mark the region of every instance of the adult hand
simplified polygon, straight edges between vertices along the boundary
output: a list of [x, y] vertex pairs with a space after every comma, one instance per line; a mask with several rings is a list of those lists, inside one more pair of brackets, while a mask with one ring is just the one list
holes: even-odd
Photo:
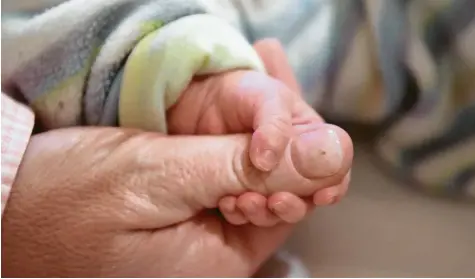
[[[120, 277], [229, 276], [250, 276], [282, 242], [290, 231], [291, 225], [280, 225], [270, 228], [261, 228], [250, 225], [239, 227], [230, 225], [214, 212], [205, 210], [215, 207], [222, 196], [257, 190], [262, 187], [263, 176], [255, 172], [248, 158], [250, 135], [178, 137], [163, 137], [157, 134], [114, 128], [76, 128], [49, 132], [33, 137], [29, 145], [2, 219], [2, 274], [6, 276], [35, 277], [90, 277], [107, 276]], [[301, 180], [289, 171], [288, 179]], [[345, 146], [350, 144], [346, 138]]]
[[[76, 128], [49, 132], [33, 137], [29, 145], [2, 219], [2, 274], [6, 276], [63, 277], [111, 276], [150, 277], [164, 276], [213, 277], [251, 276], [262, 262], [285, 240], [291, 229], [291, 225], [280, 225], [270, 228], [261, 228], [250, 225], [235, 227], [226, 222], [213, 210], [222, 196], [237, 195], [249, 191], [265, 192], [266, 174], [256, 171], [249, 160], [250, 135], [178, 137], [164, 137], [156, 134], [116, 128]], [[351, 143], [347, 135], [340, 131], [339, 135], [345, 154], [345, 162], [341, 171], [331, 178], [336, 182], [342, 180], [348, 170], [352, 157]], [[302, 177], [290, 170], [293, 166], [279, 168], [280, 176], [293, 183], [302, 182]]]

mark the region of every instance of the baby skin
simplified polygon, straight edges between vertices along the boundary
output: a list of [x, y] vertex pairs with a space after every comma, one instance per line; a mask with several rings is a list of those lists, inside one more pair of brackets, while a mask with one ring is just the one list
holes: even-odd
[[294, 223], [300, 221], [313, 206], [323, 206], [335, 203], [347, 192], [353, 153], [350, 137], [341, 129], [333, 125], [325, 124], [321, 117], [300, 97], [298, 86], [291, 73], [290, 67], [285, 60], [275, 64], [277, 54], [284, 59], [285, 55], [277, 44], [271, 58], [269, 51], [263, 52], [258, 43], [255, 47], [261, 56], [267, 69], [268, 74], [242, 70], [196, 78], [183, 93], [177, 104], [167, 112], [169, 134], [221, 134], [252, 133], [249, 155], [249, 164], [244, 171], [255, 174], [255, 180], [244, 184], [255, 185], [243, 193], [224, 197], [218, 202], [218, 207], [224, 218], [229, 222], [236, 225], [251, 223], [257, 226], [273, 226], [280, 222]]

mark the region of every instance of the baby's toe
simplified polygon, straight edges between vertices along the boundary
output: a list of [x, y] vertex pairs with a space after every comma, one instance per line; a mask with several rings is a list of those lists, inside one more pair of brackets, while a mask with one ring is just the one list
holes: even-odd
[[323, 189], [316, 192], [313, 197], [313, 201], [316, 206], [323, 206], [335, 204], [341, 200], [348, 190], [350, 179], [350, 172], [345, 177], [340, 184]]
[[238, 209], [242, 212], [246, 219], [256, 226], [269, 227], [273, 226], [279, 223], [280, 219], [272, 213], [269, 209], [267, 205], [267, 198], [262, 195], [258, 193], [253, 192], [249, 192], [243, 194], [237, 198], [236, 205]]
[[281, 192], [272, 195], [268, 200], [268, 206], [274, 213], [277, 216], [282, 220], [288, 223], [296, 223], [300, 221], [305, 217], [307, 213], [312, 207], [311, 202], [308, 202], [297, 196], [291, 193], [287, 192]]
[[243, 214], [236, 206], [237, 197], [229, 196], [221, 199], [218, 204], [218, 207], [225, 220], [234, 225], [241, 225], [246, 224], [249, 222], [248, 221]]

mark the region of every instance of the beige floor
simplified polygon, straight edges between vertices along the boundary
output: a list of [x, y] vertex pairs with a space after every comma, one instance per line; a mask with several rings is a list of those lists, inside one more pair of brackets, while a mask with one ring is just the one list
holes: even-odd
[[459, 204], [427, 197], [404, 188], [397, 184], [388, 182], [386, 178], [373, 167], [363, 152], [357, 149], [352, 186], [349, 196], [340, 204], [334, 207], [317, 210], [310, 220], [300, 226], [287, 244], [288, 250], [302, 257], [314, 276], [338, 277], [385, 276], [404, 277], [408, 276], [419, 277], [433, 276], [432, 277], [475, 277], [475, 205]]

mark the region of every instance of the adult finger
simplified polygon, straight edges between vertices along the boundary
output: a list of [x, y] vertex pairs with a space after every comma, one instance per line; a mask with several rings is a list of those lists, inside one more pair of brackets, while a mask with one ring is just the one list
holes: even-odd
[[[119, 149], [104, 159], [113, 166], [110, 171], [116, 174], [115, 184], [128, 188], [117, 193], [128, 193], [120, 198], [127, 204], [135, 205], [127, 209], [137, 211], [136, 223], [132, 222], [133, 218], [128, 219], [133, 225], [145, 228], [163, 227], [185, 220], [206, 208], [215, 208], [222, 197], [241, 194], [248, 191], [258, 192], [267, 195], [279, 192], [291, 192], [299, 196], [308, 196], [323, 188], [333, 185], [342, 180], [351, 165], [352, 155], [351, 141], [345, 132], [329, 125], [323, 125], [317, 133], [333, 131], [330, 138], [321, 137], [318, 141], [308, 141], [306, 133], [296, 136], [286, 148], [286, 154], [275, 170], [268, 173], [257, 170], [249, 159], [250, 135], [239, 135], [212, 137], [205, 136], [177, 137], [158, 137], [152, 133], [141, 133], [131, 137], [121, 144]], [[325, 158], [318, 163], [308, 167], [306, 162], [317, 162], [315, 157], [336, 154], [331, 150], [334, 142], [324, 143], [337, 139], [341, 147], [341, 164], [336, 167], [335, 172], [329, 173], [320, 169], [332, 164]], [[318, 144], [318, 148], [305, 148], [305, 144]]]
[[[299, 196], [309, 196], [319, 189], [334, 185], [343, 178], [351, 165], [352, 153], [351, 141], [345, 132], [329, 125], [323, 125], [316, 133], [323, 133], [321, 139], [315, 142], [308, 140], [308, 133], [295, 136], [287, 147], [285, 155], [274, 171], [263, 172], [254, 167], [249, 158], [249, 152], [251, 136], [246, 134], [225, 136], [186, 136], [164, 137], [158, 134], [117, 128], [76, 128], [51, 132], [38, 136], [36, 142], [42, 141], [41, 148], [29, 148], [29, 165], [36, 166], [43, 164], [37, 160], [49, 160], [58, 164], [47, 166], [46, 171], [36, 174], [42, 177], [52, 172], [65, 174], [54, 176], [54, 183], [65, 183], [65, 191], [78, 193], [77, 199], [70, 205], [89, 210], [88, 202], [96, 203], [100, 200], [101, 208], [107, 209], [107, 223], [120, 224], [123, 229], [154, 229], [176, 224], [186, 220], [204, 209], [217, 207], [220, 199], [226, 196], [235, 196], [251, 191], [268, 195], [279, 192], [291, 192]], [[315, 176], [313, 171], [322, 172], [314, 166], [308, 166], [306, 162], [315, 162], [318, 156], [322, 157], [323, 167], [329, 164], [325, 155], [336, 154], [333, 150], [336, 138], [341, 148], [341, 163], [333, 173], [324, 172], [322, 176]], [[71, 168], [81, 175], [83, 183], [69, 183], [71, 174], [64, 171], [65, 168]], [[305, 148], [306, 144], [318, 144], [317, 149], [311, 146]], [[330, 137], [324, 137], [330, 131], [335, 134]], [[74, 161], [67, 160], [72, 156], [76, 157]], [[82, 187], [81, 184], [88, 184], [87, 189]]]

